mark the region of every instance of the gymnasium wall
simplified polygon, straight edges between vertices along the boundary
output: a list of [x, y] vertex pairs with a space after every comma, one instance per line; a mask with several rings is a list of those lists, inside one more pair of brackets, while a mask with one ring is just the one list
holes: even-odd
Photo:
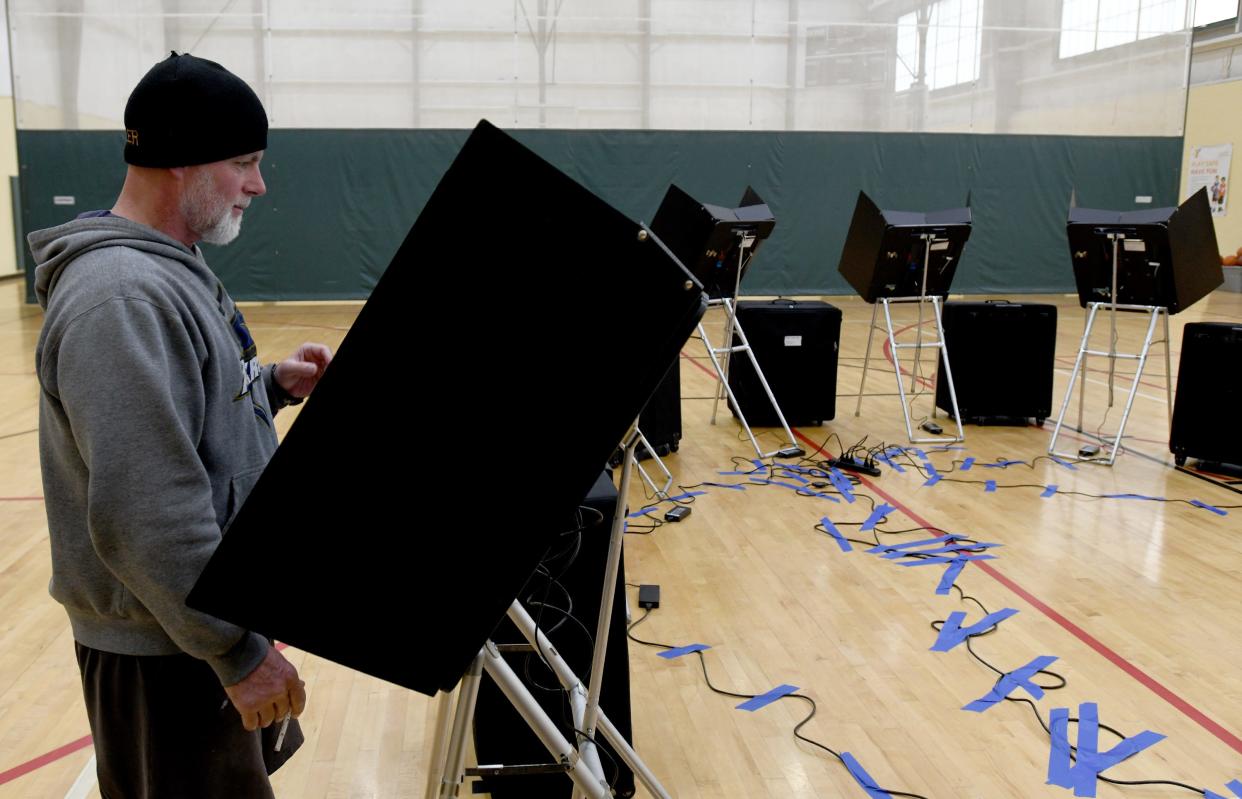
[[[1073, 189], [1081, 206], [1133, 209], [1136, 197], [1150, 197], [1153, 206], [1176, 205], [1183, 145], [1179, 137], [1036, 136], [1011, 134], [552, 130], [513, 130], [517, 138], [632, 218], [650, 221], [669, 183], [676, 183], [702, 201], [728, 206], [739, 200], [745, 185], [751, 185], [770, 203], [778, 222], [772, 237], [761, 247], [742, 291], [753, 294], [828, 294], [850, 292], [836, 268], [859, 189], [867, 192], [882, 208], [924, 211], [963, 205], [969, 196], [975, 224], [954, 284], [955, 293], [1065, 292], [1074, 290], [1063, 226]], [[206, 246], [210, 263], [237, 298], [260, 300], [366, 298], [467, 134], [464, 130], [305, 130], [273, 129], [263, 167], [269, 193], [248, 210], [241, 238], [225, 248]], [[124, 174], [119, 133], [99, 131], [20, 130], [23, 224], [27, 231], [55, 225], [83, 211], [111, 207]], [[461, 272], [463, 293], [486, 289], [489, 269], [537, 268], [540, 238], [557, 234], [554, 224], [518, 242], [495, 242], [487, 237], [488, 219], [507, 211], [479, 197], [477, 240], [462, 242], [460, 261], [421, 267]]]

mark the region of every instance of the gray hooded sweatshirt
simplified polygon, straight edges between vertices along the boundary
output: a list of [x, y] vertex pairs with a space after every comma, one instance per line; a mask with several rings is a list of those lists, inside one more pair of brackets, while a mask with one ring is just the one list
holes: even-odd
[[78, 219], [28, 236], [37, 263], [36, 294], [47, 312], [35, 355], [40, 388], [40, 453], [53, 565], [50, 592], [68, 611], [75, 639], [89, 648], [128, 655], [162, 655], [186, 652], [209, 663], [225, 686], [237, 683], [261, 662], [269, 645], [263, 637], [185, 606], [185, 599], [220, 540], [223, 530], [248, 493], [278, 444], [271, 418], [282, 397], [269, 368], [260, 368], [255, 347], [241, 314], [198, 250], [148, 227], [117, 216]]

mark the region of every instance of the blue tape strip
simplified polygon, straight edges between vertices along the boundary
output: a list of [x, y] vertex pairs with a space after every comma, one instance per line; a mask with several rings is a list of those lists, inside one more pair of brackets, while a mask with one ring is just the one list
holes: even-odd
[[787, 474], [783, 477], [797, 481], [803, 485], [808, 485], [810, 481], [797, 474]]
[[661, 500], [663, 502], [674, 502], [693, 497], [701, 496], [707, 493], [703, 491], [691, 491], [686, 493]]
[[942, 545], [959, 540], [963, 536], [955, 535], [946, 535], [946, 536], [903, 543], [878, 545], [868, 550], [868, 553], [878, 553], [883, 552], [917, 548], [930, 545], [938, 544]]
[[697, 651], [705, 651], [712, 647], [699, 643], [689, 645], [665, 650], [657, 653], [659, 657], [671, 660], [690, 654]]
[[651, 506], [628, 514], [626, 518], [629, 519], [643, 517], [650, 513], [658, 511], [658, 507], [654, 506]]
[[783, 684], [761, 695], [755, 697], [737, 706], [736, 709], [752, 712], [758, 710], [787, 695], [795, 692], [800, 689], [796, 686]]
[[1077, 470], [1076, 466], [1055, 456], [1052, 456], [1052, 460], [1058, 464], [1070, 470]]
[[1050, 736], [1050, 750], [1048, 763], [1047, 780], [1049, 784], [1067, 788], [1072, 787], [1072, 756], [1068, 739], [1069, 708], [1053, 708], [1050, 712], [1049, 720]]
[[905, 473], [905, 469], [901, 466], [892, 460], [886, 455], [878, 455], [876, 458], [890, 467], [899, 473]]
[[943, 564], [958, 561], [992, 560], [997, 558], [991, 555], [960, 555], [955, 557], [941, 556], [936, 556], [908, 561], [904, 561], [897, 565], [909, 567], [925, 566]]
[[844, 538], [844, 537], [827, 516], [821, 518], [821, 522], [829, 535], [836, 539], [838, 544], [843, 552], [851, 552], [853, 548], [850, 542]]
[[997, 485], [995, 480], [987, 480], [985, 483], [985, 492], [991, 493], [996, 491]]
[[1233, 780], [1225, 785], [1226, 787], [1236, 794], [1239, 799], [1242, 799], [1242, 781], [1237, 780]]
[[1041, 494], [1041, 498], [1047, 498], [1052, 496], [1057, 493], [1058, 485], [1054, 484], [1048, 484], [1044, 490]]
[[719, 471], [718, 474], [724, 476], [751, 476], [755, 474], [755, 472], [751, 470], [746, 471]]
[[[953, 543], [932, 549], [901, 552], [890, 552], [881, 556], [886, 559], [894, 559], [917, 555], [937, 555], [948, 553], [958, 552], [965, 548], [973, 550], [980, 549], [990, 549], [1001, 544], [985, 543], [969, 544]], [[961, 553], [965, 556], [969, 553]]]
[[[960, 626], [966, 615], [964, 611], [955, 611], [951, 613], [940, 630], [936, 641], [930, 651], [945, 652], [949, 651], [970, 636], [988, 629], [997, 624], [1015, 615], [1018, 611], [1012, 608], [1006, 608], [987, 614], [984, 618], [974, 624], [964, 628]], [[983, 559], [981, 558], [966, 558], [970, 559]]]
[[1154, 501], [1164, 501], [1164, 497], [1157, 497], [1131, 493], [1119, 493], [1115, 494], [1110, 494], [1102, 495], [1103, 498], [1128, 499]]
[[942, 475], [934, 470], [934, 467], [932, 476], [928, 478], [924, 484], [923, 483], [924, 487], [928, 487], [933, 486], [937, 483], [941, 481]]
[[971, 456], [966, 458], [963, 462], [961, 467], [961, 471], [970, 471], [976, 461], [975, 457]]
[[849, 773], [864, 790], [870, 799], [892, 799], [891, 795], [878, 787], [875, 781], [863, 768], [850, 752], [841, 752], [841, 758]]
[[1052, 731], [1048, 781], [1061, 787], [1072, 788], [1076, 797], [1095, 797], [1098, 774], [1137, 754], [1164, 739], [1165, 735], [1146, 731], [1125, 739], [1103, 754], [1098, 751], [1099, 716], [1097, 703], [1080, 703], [1076, 762], [1071, 766], [1067, 764], [1070, 759], [1068, 736], [1068, 708], [1057, 708], [1052, 711], [1050, 727]]
[[835, 497], [829, 494], [821, 492], [815, 492], [813, 495], [819, 498], [827, 500], [837, 504], [839, 504], [839, 500]]
[[1004, 459], [996, 462], [981, 464], [984, 468], [1006, 468], [1011, 465], [1023, 464], [1025, 462], [1018, 460], [1010, 460]]
[[742, 491], [745, 491], [745, 486], [741, 484], [733, 484], [710, 482], [705, 482], [704, 485], [713, 487], [730, 489]]
[[829, 471], [829, 477], [834, 486], [848, 504], [853, 504], [856, 500], [851, 483], [838, 469], [834, 468]]
[[860, 529], [865, 532], [871, 530], [889, 513], [896, 511], [896, 508], [886, 503], [881, 503], [871, 514], [868, 518], [862, 525]]
[[[1231, 797], [1226, 797], [1216, 793], [1210, 790], [1205, 790], [1204, 795], [1205, 799], [1234, 799]], [[1237, 794], [1238, 796], [1242, 796], [1242, 794]]]
[[966, 565], [966, 561], [962, 560], [954, 560], [948, 567], [943, 574], [935, 592], [938, 595], [945, 595], [949, 594], [952, 586]]
[[1198, 500], [1192, 500], [1191, 504], [1197, 507], [1200, 507], [1222, 516], [1228, 515], [1227, 511], [1202, 502]]
[[1036, 658], [1029, 663], [1004, 675], [987, 695], [966, 705], [963, 710], [974, 712], [983, 712], [1001, 702], [1020, 687], [1037, 700], [1044, 696], [1044, 690], [1031, 680], [1037, 673], [1057, 660], [1057, 656], [1042, 656]]

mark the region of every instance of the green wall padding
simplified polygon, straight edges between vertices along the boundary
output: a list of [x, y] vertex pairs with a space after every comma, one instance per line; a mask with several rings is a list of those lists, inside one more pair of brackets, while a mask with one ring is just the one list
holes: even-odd
[[[742, 287], [744, 294], [852, 294], [836, 268], [858, 190], [864, 190], [884, 209], [924, 211], [963, 205], [969, 191], [975, 224], [954, 282], [953, 293], [1050, 293], [1074, 290], [1065, 235], [1065, 219], [1072, 187], [1081, 206], [1122, 210], [1176, 205], [1183, 139], [1175, 137], [1097, 137], [940, 134], [677, 131], [519, 131], [514, 136], [632, 218], [650, 222], [670, 181], [702, 201], [727, 206], [735, 204], [749, 183], [768, 201], [778, 221], [774, 233], [762, 247]], [[269, 194], [251, 205], [239, 240], [224, 249], [207, 245], [208, 260], [238, 300], [314, 300], [366, 298], [469, 131], [456, 130], [272, 130], [263, 168]], [[96, 131], [18, 131], [23, 218], [27, 232], [58, 224], [82, 211], [111, 207], [124, 177], [121, 135]], [[489, 218], [507, 211], [480, 196], [477, 208], [479, 237], [462, 243], [454, 263], [424, 263], [422, 269], [449, 269], [460, 275], [462, 295], [486, 289], [489, 269], [537, 268], [540, 239], [556, 230], [533, 230], [524, 242], [494, 241], [487, 236]], [[1134, 204], [1140, 194], [1153, 197], [1150, 207]], [[73, 197], [73, 205], [54, 204], [57, 197]]]

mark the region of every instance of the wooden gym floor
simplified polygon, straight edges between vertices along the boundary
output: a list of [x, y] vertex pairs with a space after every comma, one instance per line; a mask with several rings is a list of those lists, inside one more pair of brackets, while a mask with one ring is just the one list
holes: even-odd
[[[1078, 717], [1080, 703], [1098, 702], [1100, 721], [1131, 737], [1147, 729], [1168, 737], [1104, 774], [1120, 780], [1175, 780], [1228, 797], [1227, 783], [1242, 777], [1242, 601], [1237, 586], [1242, 573], [1242, 493], [1174, 469], [1168, 450], [1162, 352], [1148, 364], [1115, 468], [1079, 463], [1075, 469], [1043, 459], [1052, 428], [967, 426], [963, 451], [922, 447], [945, 479], [928, 487], [912, 456], [855, 486], [859, 501], [849, 505], [719, 473], [754, 455], [726, 410], [709, 424], [714, 378], [699, 341], [691, 340], [681, 362], [684, 436], [679, 453], [666, 460], [681, 486], [711, 481], [748, 483], [745, 490], [707, 487], [687, 520], [626, 538], [628, 582], [660, 584], [663, 602], [634, 635], [678, 645], [704, 643], [711, 680], [725, 690], [756, 695], [789, 684], [819, 705], [802, 734], [838, 752], [849, 752], [881, 788], [943, 799], [1069, 796], [1071, 790], [1046, 784], [1051, 741], [1029, 705], [1005, 701], [979, 714], [962, 706], [989, 693], [997, 677], [961, 646], [935, 653], [933, 622], [961, 610], [968, 626], [984, 615], [975, 602], [934, 593], [945, 567], [903, 568], [856, 545], [848, 552], [814, 526], [827, 514], [845, 537], [874, 539], [858, 527], [878, 502], [895, 507], [879, 527], [886, 545], [932, 538], [931, 527], [996, 544], [994, 560], [967, 564], [956, 584], [989, 611], [1017, 610], [991, 634], [970, 641], [977, 654], [1006, 673], [1046, 654], [1068, 684], [1033, 703], [1046, 724], [1055, 707]], [[0, 797], [98, 797], [90, 772], [91, 751], [66, 617], [46, 591], [49, 567], [37, 448], [37, 386], [32, 364], [42, 314], [21, 301], [23, 286], [0, 282]], [[839, 760], [791, 735], [809, 704], [790, 697], [749, 713], [707, 688], [695, 655], [666, 661], [651, 648], [630, 644], [635, 745], [675, 797], [867, 797]], [[432, 700], [290, 649], [309, 688], [305, 747], [274, 780], [281, 797], [422, 797], [434, 724]], [[878, 347], [860, 417], [852, 415], [871, 309], [854, 297], [830, 298], [844, 312], [836, 418], [822, 427], [798, 428], [799, 443], [810, 449], [823, 442], [907, 445], [891, 367]], [[307, 339], [338, 345], [360, 304], [258, 304], [245, 307], [251, 329], [268, 360]], [[1054, 417], [1080, 340], [1084, 314], [1073, 297], [1027, 297], [1021, 301], [1054, 303], [1060, 308]], [[1242, 322], [1242, 295], [1217, 292], [1171, 321], [1174, 372], [1184, 323], [1198, 320]], [[1086, 430], [1115, 431], [1121, 405], [1105, 415], [1106, 376], [1098, 359], [1088, 377]], [[1193, 795], [1170, 785], [1120, 786], [1098, 783], [1098, 796], [1144, 799]], [[392, 645], [418, 650], [417, 624], [395, 622]], [[1124, 316], [1119, 349], [1132, 350], [1142, 340], [1138, 318]], [[1135, 494], [1231, 507], [1224, 515], [1183, 502], [1073, 495]], [[388, 406], [394, 424], [417, 417], [417, 407]], [[1092, 437], [1068, 430], [1065, 448], [1073, 450]], [[505, 431], [489, 425], [469, 438], [482, 442]], [[916, 419], [931, 408], [926, 392], [915, 400]], [[1102, 731], [1098, 748], [1108, 751], [1119, 739]], [[463, 369], [487, 366], [467, 349]], [[912, 341], [912, 308], [898, 323]], [[965, 457], [977, 459], [970, 470], [948, 471]], [[983, 466], [1001, 459], [1023, 461], [1003, 469]], [[1238, 424], [1231, 408], [1212, 423]], [[781, 442], [768, 430], [760, 440], [769, 449]], [[297, 411], [278, 416], [284, 431]], [[635, 489], [631, 509], [648, 501]]]

